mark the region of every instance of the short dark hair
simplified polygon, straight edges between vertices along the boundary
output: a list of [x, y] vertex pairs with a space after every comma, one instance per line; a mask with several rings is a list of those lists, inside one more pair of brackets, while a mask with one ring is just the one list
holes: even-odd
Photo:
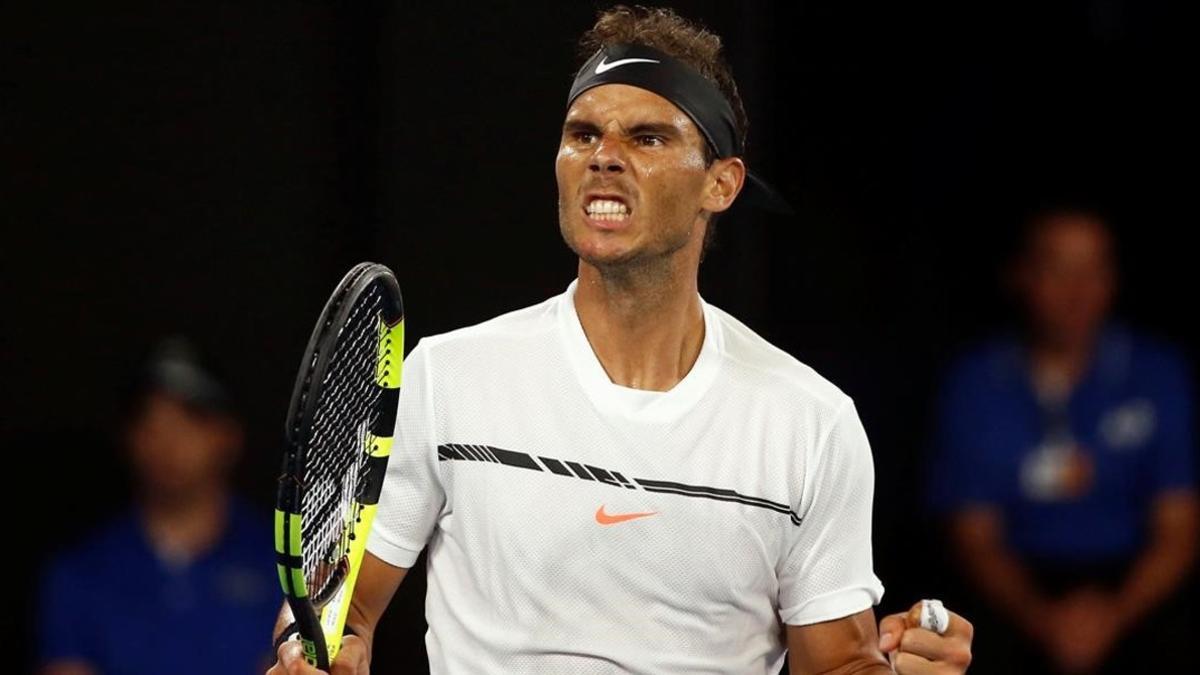
[[1102, 207], [1088, 201], [1062, 199], [1052, 202], [1042, 202], [1027, 210], [1023, 215], [1015, 232], [1016, 237], [1011, 248], [1011, 259], [1018, 260], [1029, 254], [1036, 239], [1051, 226], [1065, 219], [1076, 219], [1085, 220], [1095, 224], [1111, 238], [1115, 238], [1115, 232], [1110, 217]]
[[[741, 148], [746, 148], [748, 121], [732, 72], [723, 55], [721, 38], [700, 24], [684, 18], [669, 8], [618, 5], [599, 12], [594, 26], [582, 35], [579, 42], [580, 59], [585, 62], [601, 48], [619, 44], [634, 44], [655, 49], [691, 66], [718, 88], [733, 109], [737, 139]], [[717, 213], [710, 216], [703, 248], [708, 248], [714, 236]], [[716, 150], [705, 141], [703, 147], [706, 167], [717, 159]]]
[[205, 416], [236, 417], [236, 405], [223, 377], [224, 370], [194, 341], [178, 334], [158, 341], [145, 354], [139, 367], [133, 370], [126, 381], [123, 400], [124, 416], [127, 421], [133, 421], [144, 413], [146, 404], [154, 394], [167, 395], [182, 404], [192, 413]]
[[[599, 13], [593, 27], [582, 35], [579, 44], [581, 61], [585, 61], [593, 56], [599, 49], [619, 44], [635, 44], [655, 49], [691, 66], [718, 88], [733, 108], [735, 120], [735, 131], [741, 147], [745, 147], [748, 120], [731, 69], [723, 57], [721, 37], [699, 24], [684, 18], [669, 8], [618, 5]], [[704, 146], [706, 163], [710, 164], [717, 158], [714, 149], [706, 142]]]

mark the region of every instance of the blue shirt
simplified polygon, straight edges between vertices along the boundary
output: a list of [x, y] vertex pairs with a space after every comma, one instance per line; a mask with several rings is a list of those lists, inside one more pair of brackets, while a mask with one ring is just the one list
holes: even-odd
[[99, 531], [76, 549], [52, 561], [42, 582], [39, 623], [39, 654], [42, 664], [65, 658], [85, 661], [105, 675], [196, 675], [261, 673], [270, 652], [272, 626], [283, 596], [277, 582], [269, 519], [234, 501], [225, 533], [214, 548], [187, 564], [175, 567], [159, 559], [150, 545], [136, 514], [131, 513]]
[[1168, 491], [1195, 489], [1193, 403], [1189, 364], [1172, 348], [1111, 322], [1101, 330], [1089, 368], [1063, 403], [1049, 406], [1034, 393], [1026, 349], [1014, 335], [996, 338], [962, 357], [949, 373], [940, 395], [935, 453], [930, 468], [930, 501], [938, 511], [952, 511], [973, 505], [990, 505], [1002, 509], [1008, 542], [1018, 553], [1052, 562], [1098, 562], [1133, 557], [1145, 543], [1149, 512], [1154, 496]]

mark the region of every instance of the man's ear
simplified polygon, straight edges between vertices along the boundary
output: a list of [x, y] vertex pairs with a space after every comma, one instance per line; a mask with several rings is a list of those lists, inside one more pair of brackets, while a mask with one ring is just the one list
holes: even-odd
[[743, 187], [747, 173], [744, 162], [738, 156], [715, 160], [709, 168], [701, 207], [707, 211], [717, 213], [725, 211], [731, 206]]

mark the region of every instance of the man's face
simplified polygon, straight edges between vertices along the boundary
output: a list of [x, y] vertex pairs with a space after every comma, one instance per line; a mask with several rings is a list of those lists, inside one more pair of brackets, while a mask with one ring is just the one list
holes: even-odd
[[1107, 315], [1115, 288], [1115, 278], [1110, 237], [1102, 225], [1083, 215], [1066, 214], [1048, 222], [1033, 236], [1020, 271], [1020, 284], [1030, 317], [1043, 337], [1056, 342], [1073, 343], [1090, 338]]
[[705, 191], [710, 179], [703, 152], [705, 140], [692, 120], [676, 106], [655, 93], [623, 84], [606, 84], [588, 90], [574, 101], [566, 117], [556, 164], [560, 229], [567, 244], [586, 262], [598, 267], [612, 267], [669, 256], [703, 235], [702, 217]]
[[188, 498], [223, 481], [234, 459], [241, 440], [240, 430], [232, 420], [215, 414], [195, 411], [172, 396], [153, 392], [147, 397], [139, 414], [129, 428], [126, 440], [140, 487], [153, 498], [168, 501]]

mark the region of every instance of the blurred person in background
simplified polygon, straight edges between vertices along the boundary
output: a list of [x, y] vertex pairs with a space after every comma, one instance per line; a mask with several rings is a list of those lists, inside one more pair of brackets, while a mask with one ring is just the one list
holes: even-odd
[[1186, 583], [1196, 552], [1198, 513], [1194, 465], [1193, 397], [1189, 364], [1173, 348], [1129, 328], [1109, 315], [1116, 286], [1114, 234], [1100, 216], [1082, 209], [1043, 211], [1028, 222], [1009, 278], [1027, 318], [1023, 331], [993, 339], [960, 359], [945, 380], [939, 403], [936, 455], [930, 467], [934, 506], [949, 516], [950, 541], [963, 564], [967, 580], [1009, 627], [1009, 646], [991, 653], [981, 644], [976, 661], [978, 672], [1034, 672], [1029, 665], [1041, 661], [1040, 672], [1071, 673], [1166, 672], [1181, 659], [1188, 634], [1184, 602], [1170, 600]]
[[130, 675], [235, 674], [261, 672], [270, 654], [265, 626], [271, 625], [279, 600], [268, 518], [232, 496], [228, 479], [241, 450], [243, 436], [226, 388], [204, 365], [188, 342], [173, 338], [158, 347], [138, 377], [121, 439], [134, 474], [136, 497], [134, 508], [50, 563], [40, 591], [39, 654], [42, 675]]

